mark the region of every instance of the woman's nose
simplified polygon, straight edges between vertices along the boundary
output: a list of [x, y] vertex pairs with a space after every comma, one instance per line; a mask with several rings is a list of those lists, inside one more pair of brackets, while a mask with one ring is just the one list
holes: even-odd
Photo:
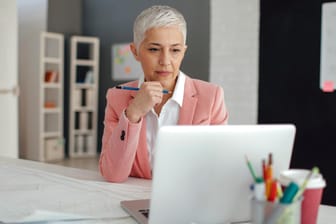
[[159, 63], [161, 65], [169, 65], [171, 60], [171, 58], [169, 54], [169, 52], [163, 51], [160, 56]]

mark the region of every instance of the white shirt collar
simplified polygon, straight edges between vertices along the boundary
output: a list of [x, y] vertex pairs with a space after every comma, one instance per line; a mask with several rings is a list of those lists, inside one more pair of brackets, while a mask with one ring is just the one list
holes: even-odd
[[186, 78], [184, 73], [181, 70], [180, 73], [179, 73], [175, 87], [172, 98], [171, 99], [178, 103], [181, 108], [182, 106], [184, 93], [185, 81]]

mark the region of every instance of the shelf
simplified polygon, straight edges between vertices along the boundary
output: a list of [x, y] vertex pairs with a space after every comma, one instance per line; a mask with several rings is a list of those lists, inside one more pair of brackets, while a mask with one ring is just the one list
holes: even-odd
[[[22, 103], [24, 106], [20, 113], [20, 118], [24, 128], [20, 128], [20, 144], [22, 141], [22, 155], [19, 156], [26, 159], [44, 162], [55, 159], [54, 154], [58, 159], [64, 156], [64, 144], [57, 144], [64, 141], [63, 127], [64, 117], [64, 101], [63, 97], [64, 91], [64, 35], [59, 33], [43, 32], [32, 32], [34, 46], [29, 46], [33, 52], [28, 61], [24, 62], [29, 64], [29, 69], [21, 72], [22, 79], [24, 78], [20, 84], [22, 91]], [[53, 153], [55, 149], [57, 145], [57, 154]], [[46, 139], [50, 141], [46, 145]], [[46, 149], [47, 145], [49, 149]]]
[[64, 36], [61, 34], [46, 32], [41, 32], [41, 42], [40, 69], [41, 67], [40, 76], [40, 132], [40, 144], [39, 152], [40, 156], [39, 160], [44, 161], [50, 161], [64, 158], [64, 148], [63, 125], [63, 71], [64, 67], [63, 63], [64, 59], [63, 57], [64, 51]]
[[81, 59], [83, 60], [75, 60], [74, 63], [75, 63], [79, 66], [93, 66], [95, 65], [95, 61], [89, 60], [85, 60]]
[[59, 108], [44, 108], [43, 112], [46, 113], [60, 113], [63, 111]]
[[92, 112], [96, 110], [96, 108], [90, 107], [75, 107], [72, 109], [76, 112]]
[[70, 119], [69, 124], [69, 153], [70, 157], [81, 157], [96, 156], [97, 152], [97, 125], [98, 103], [98, 87], [99, 77], [98, 73], [99, 67], [99, 39], [94, 37], [73, 36], [71, 39], [71, 82], [69, 115]]
[[46, 57], [48, 58], [44, 58], [43, 61], [45, 63], [58, 64], [63, 62], [59, 61], [62, 60], [60, 58]]
[[42, 135], [43, 138], [48, 138], [59, 137], [63, 137], [63, 136], [62, 132], [44, 132]]
[[83, 83], [85, 84], [81, 83], [75, 83], [75, 88], [78, 89], [95, 89], [96, 87], [96, 85], [95, 84], [91, 84]]
[[58, 88], [62, 88], [61, 84], [59, 83], [45, 83], [43, 86], [43, 88], [53, 88], [57, 89]]
[[92, 135], [96, 133], [92, 130], [74, 130], [74, 135]]

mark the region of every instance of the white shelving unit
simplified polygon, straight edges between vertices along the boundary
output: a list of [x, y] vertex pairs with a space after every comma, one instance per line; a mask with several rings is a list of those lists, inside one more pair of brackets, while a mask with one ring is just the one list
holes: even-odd
[[96, 156], [97, 152], [97, 124], [98, 102], [99, 61], [99, 39], [95, 37], [73, 36], [71, 39], [71, 68], [70, 72], [71, 76], [70, 93], [70, 104], [69, 108], [70, 112], [69, 117], [69, 157], [87, 157]]
[[38, 88], [31, 88], [30, 90], [32, 94], [27, 103], [26, 111], [24, 119], [37, 122], [32, 126], [28, 126], [27, 135], [29, 135], [29, 141], [26, 142], [25, 147], [25, 158], [40, 161], [49, 161], [60, 160], [64, 158], [63, 116], [63, 94], [64, 42], [64, 36], [61, 34], [42, 31], [40, 35], [39, 72], [35, 77], [31, 77], [31, 82], [35, 82], [38, 83]]

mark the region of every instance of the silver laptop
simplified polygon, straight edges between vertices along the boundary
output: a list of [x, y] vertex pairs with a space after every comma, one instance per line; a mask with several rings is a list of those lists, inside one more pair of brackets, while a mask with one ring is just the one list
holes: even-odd
[[242, 223], [250, 221], [250, 200], [252, 193], [249, 188], [253, 180], [246, 163], [245, 156], [247, 156], [254, 167], [257, 174], [262, 175], [262, 159], [267, 159], [268, 153], [273, 153], [274, 167], [274, 175], [279, 176], [280, 171], [289, 168], [295, 134], [295, 125], [234, 125], [212, 126], [167, 126], [160, 129], [158, 135], [155, 149], [156, 153], [153, 174], [151, 200], [142, 200], [122, 201], [121, 206], [140, 223], [160, 224], [183, 223], [203, 224], [208, 223]]

